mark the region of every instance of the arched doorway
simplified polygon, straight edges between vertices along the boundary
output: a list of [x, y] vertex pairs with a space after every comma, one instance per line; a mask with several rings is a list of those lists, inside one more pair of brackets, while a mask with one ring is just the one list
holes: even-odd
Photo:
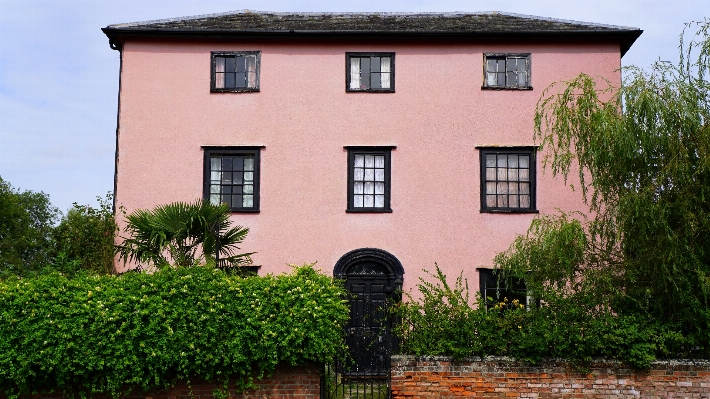
[[345, 287], [350, 296], [350, 321], [345, 327], [346, 341], [350, 349], [351, 361], [343, 367], [342, 372], [349, 375], [372, 376], [388, 374], [389, 358], [398, 345], [392, 331], [394, 321], [388, 310], [391, 305], [401, 300], [400, 293], [403, 280], [404, 270], [397, 257], [383, 250], [372, 248], [361, 248], [349, 252], [340, 258], [334, 268], [334, 277], [345, 280]]

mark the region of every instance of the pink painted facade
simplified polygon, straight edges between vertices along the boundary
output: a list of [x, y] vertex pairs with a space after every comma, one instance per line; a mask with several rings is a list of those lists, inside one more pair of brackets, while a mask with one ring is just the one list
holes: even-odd
[[[517, 235], [525, 233], [536, 213], [482, 213], [480, 146], [534, 146], [533, 119], [536, 104], [549, 84], [585, 73], [620, 84], [620, 44], [611, 40], [559, 41], [460, 39], [275, 39], [247, 38], [196, 40], [128, 37], [123, 40], [118, 140], [116, 203], [129, 212], [175, 201], [192, 201], [203, 196], [204, 146], [262, 146], [259, 213], [234, 213], [231, 219], [251, 230], [241, 249], [255, 252], [254, 264], [261, 265], [260, 274], [287, 272], [291, 263], [316, 262], [329, 275], [340, 257], [351, 250], [367, 247], [382, 249], [394, 255], [404, 267], [404, 291], [411, 289], [436, 263], [451, 277], [462, 272], [474, 291], [478, 284], [478, 267], [492, 267], [494, 255], [508, 247]], [[391, 152], [391, 213], [348, 213], [348, 146], [397, 146]], [[215, 51], [260, 51], [260, 87], [258, 92], [216, 93], [210, 91], [211, 55]], [[346, 92], [346, 52], [395, 52], [395, 93]], [[484, 53], [530, 53], [532, 90], [483, 90]], [[538, 153], [536, 203], [540, 214], [583, 209], [581, 195], [543, 167]]]

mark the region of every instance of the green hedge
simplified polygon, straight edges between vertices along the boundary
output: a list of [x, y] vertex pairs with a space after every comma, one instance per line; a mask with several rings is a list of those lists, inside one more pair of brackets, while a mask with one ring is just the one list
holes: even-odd
[[253, 386], [252, 377], [270, 373], [280, 363], [298, 364], [328, 360], [343, 348], [342, 327], [348, 317], [348, 309], [343, 299], [343, 287], [310, 266], [296, 267], [289, 275], [239, 278], [205, 267], [166, 269], [151, 275], [131, 272], [120, 276], [79, 276], [67, 278], [58, 274], [29, 278], [0, 281], [0, 385], [8, 395], [53, 392], [84, 395], [104, 393], [114, 396], [135, 388], [147, 390], [169, 386], [178, 379], [237, 380], [245, 387]]

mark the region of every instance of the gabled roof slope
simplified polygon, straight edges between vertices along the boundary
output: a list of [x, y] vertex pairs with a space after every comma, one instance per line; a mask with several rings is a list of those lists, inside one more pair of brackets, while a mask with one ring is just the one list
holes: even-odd
[[233, 12], [110, 25], [101, 30], [111, 39], [129, 36], [232, 37], [273, 35], [379, 35], [402, 36], [514, 36], [523, 35], [550, 36], [596, 36], [613, 38], [620, 41], [622, 56], [642, 32], [637, 28], [564, 20], [517, 14], [497, 12], [485, 12], [471, 13], [461, 12], [439, 13], [304, 13], [266, 12], [242, 10]]

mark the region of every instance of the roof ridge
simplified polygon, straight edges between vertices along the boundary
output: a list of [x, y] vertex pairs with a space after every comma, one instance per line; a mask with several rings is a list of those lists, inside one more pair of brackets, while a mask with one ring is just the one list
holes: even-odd
[[420, 16], [434, 16], [449, 17], [493, 15], [501, 15], [534, 20], [583, 25], [602, 28], [622, 30], [638, 30], [638, 28], [623, 26], [580, 21], [506, 12], [498, 11], [486, 11], [472, 12], [464, 11], [442, 12], [381, 12], [377, 11], [373, 12], [298, 12], [276, 11], [258, 11], [246, 9], [218, 13], [204, 14], [189, 16], [150, 20], [107, 25], [111, 28], [136, 27], [145, 25], [185, 21], [229, 16], [243, 14], [267, 15], [282, 16], [339, 16], [344, 17], [351, 16], [355, 17], [360, 16], [401, 16], [405, 17]]

